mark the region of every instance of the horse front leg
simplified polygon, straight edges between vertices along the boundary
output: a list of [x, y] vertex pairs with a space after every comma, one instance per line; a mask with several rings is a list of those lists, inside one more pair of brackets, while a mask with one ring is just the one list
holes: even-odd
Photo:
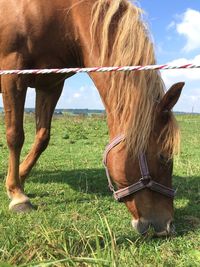
[[5, 115], [6, 131], [6, 136], [9, 152], [9, 163], [8, 172], [6, 180], [6, 187], [8, 195], [11, 200], [9, 207], [10, 210], [17, 212], [21, 212], [28, 211], [33, 208], [28, 197], [25, 195], [19, 179], [19, 166], [21, 150], [24, 142], [23, 118], [24, 110], [24, 105], [26, 93], [26, 86], [22, 81], [20, 77], [14, 76], [4, 76], [1, 80], [3, 98]]
[[19, 174], [21, 183], [24, 187], [25, 180], [28, 175], [40, 156], [43, 151], [47, 148], [50, 138], [50, 132], [52, 117], [54, 111], [57, 103], [62, 91], [63, 87], [63, 81], [52, 90], [40, 88], [36, 89], [36, 110], [35, 114], [36, 124], [36, 135], [34, 143], [30, 151], [24, 160], [21, 164]]

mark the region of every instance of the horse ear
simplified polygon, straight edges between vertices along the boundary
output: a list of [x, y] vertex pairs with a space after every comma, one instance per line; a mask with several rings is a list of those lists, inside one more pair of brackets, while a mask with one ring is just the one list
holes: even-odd
[[171, 87], [166, 93], [160, 102], [158, 106], [158, 111], [160, 112], [164, 112], [171, 111], [173, 107], [174, 107], [177, 102], [179, 98], [183, 87], [184, 87], [185, 83], [184, 82], [180, 82], [171, 86]]

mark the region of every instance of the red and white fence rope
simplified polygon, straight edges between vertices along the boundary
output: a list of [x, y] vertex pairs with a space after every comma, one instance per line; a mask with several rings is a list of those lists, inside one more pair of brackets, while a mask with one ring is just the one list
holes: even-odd
[[37, 75], [42, 74], [51, 74], [53, 73], [58, 74], [77, 73], [81, 73], [102, 72], [111, 72], [116, 71], [114, 72], [127, 71], [134, 71], [155, 70], [162, 70], [183, 69], [193, 69], [200, 68], [200, 62], [199, 64], [195, 64], [175, 65], [170, 64], [160, 65], [155, 65], [137, 66], [133, 66], [113, 67], [101, 67], [81, 68], [73, 68], [53, 69], [36, 69], [16, 70], [0, 70], [0, 75], [5, 75], [16, 74], [18, 75], [33, 74]]

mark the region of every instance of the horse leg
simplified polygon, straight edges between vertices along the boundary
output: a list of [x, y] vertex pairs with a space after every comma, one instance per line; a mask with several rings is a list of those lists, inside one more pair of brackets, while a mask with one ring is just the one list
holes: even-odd
[[6, 180], [6, 186], [8, 195], [11, 200], [9, 207], [9, 209], [18, 212], [27, 211], [33, 208], [28, 197], [25, 195], [19, 179], [19, 169], [20, 155], [21, 151], [24, 141], [23, 118], [24, 110], [24, 105], [27, 87], [20, 77], [14, 76], [3, 76], [1, 80], [2, 91], [4, 106], [5, 114], [6, 132], [6, 136], [9, 152], [9, 163], [8, 172]]
[[19, 172], [21, 185], [24, 186], [25, 180], [28, 175], [38, 159], [43, 151], [45, 150], [48, 145], [50, 138], [50, 132], [52, 116], [56, 105], [59, 98], [61, 94], [63, 87], [63, 82], [58, 85], [52, 90], [46, 90], [39, 88], [36, 89], [36, 109], [35, 114], [36, 118], [36, 135], [34, 143], [31, 150], [30, 151], [20, 166], [20, 170]]

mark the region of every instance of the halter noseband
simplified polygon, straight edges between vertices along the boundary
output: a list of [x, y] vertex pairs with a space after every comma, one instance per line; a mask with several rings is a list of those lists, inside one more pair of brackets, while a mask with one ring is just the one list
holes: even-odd
[[152, 180], [152, 178], [150, 175], [147, 163], [146, 156], [144, 153], [139, 154], [138, 158], [140, 167], [141, 177], [139, 181], [129, 186], [119, 190], [115, 191], [108, 169], [107, 164], [107, 157], [110, 151], [115, 147], [125, 140], [125, 136], [124, 135], [120, 135], [113, 139], [113, 141], [109, 144], [107, 146], [104, 155], [103, 159], [103, 163], [105, 168], [108, 181], [109, 188], [113, 193], [114, 197], [117, 201], [122, 202], [124, 198], [130, 195], [147, 188], [151, 190], [159, 193], [170, 198], [174, 198], [176, 193], [176, 191], [175, 190], [165, 186]]

